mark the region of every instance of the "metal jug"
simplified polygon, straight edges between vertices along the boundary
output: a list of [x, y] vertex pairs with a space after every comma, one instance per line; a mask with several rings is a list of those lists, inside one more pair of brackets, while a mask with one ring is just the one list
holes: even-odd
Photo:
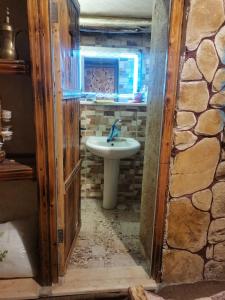
[[15, 40], [16, 34], [11, 24], [10, 23], [10, 15], [9, 8], [6, 8], [6, 13], [5, 22], [1, 24], [0, 25], [0, 59], [3, 59], [14, 60], [17, 58], [15, 46]]

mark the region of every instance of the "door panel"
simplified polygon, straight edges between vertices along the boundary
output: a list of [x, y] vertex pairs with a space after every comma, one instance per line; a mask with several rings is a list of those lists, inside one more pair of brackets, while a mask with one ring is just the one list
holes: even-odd
[[76, 96], [79, 88], [79, 30], [78, 25], [79, 11], [79, 7], [74, 0], [51, 0], [51, 28], [52, 46], [53, 70], [55, 101], [55, 136], [56, 142], [55, 146], [57, 175], [57, 216], [58, 238], [58, 251], [59, 263], [58, 270], [60, 276], [64, 275], [69, 258], [74, 246], [75, 241], [80, 229], [80, 174], [79, 125], [80, 114], [79, 103], [79, 98]]
[[[81, 220], [80, 215], [80, 200], [79, 202], [80, 196], [80, 169], [78, 169], [76, 173], [74, 175], [70, 185], [67, 187], [65, 199], [65, 217], [66, 221], [65, 226], [65, 259], [66, 257], [65, 265], [67, 265], [76, 240], [77, 236], [78, 235], [81, 223], [80, 220]], [[71, 210], [72, 210], [76, 213], [75, 214], [71, 214]]]
[[63, 134], [64, 140], [63, 149], [64, 175], [65, 187], [64, 214], [65, 222], [64, 229], [65, 235], [64, 256], [66, 265], [68, 261], [79, 231], [81, 223], [80, 222], [81, 219], [80, 214], [80, 168], [79, 133], [79, 118], [80, 114], [79, 103], [75, 98], [71, 100], [63, 100], [63, 118], [64, 130]]
[[63, 134], [64, 138], [64, 145], [63, 149], [64, 155], [63, 153], [64, 159], [64, 179], [67, 180], [70, 175], [79, 161], [80, 157], [79, 152], [79, 127], [80, 107], [79, 102], [73, 99], [69, 100], [63, 101], [63, 108], [64, 130]]

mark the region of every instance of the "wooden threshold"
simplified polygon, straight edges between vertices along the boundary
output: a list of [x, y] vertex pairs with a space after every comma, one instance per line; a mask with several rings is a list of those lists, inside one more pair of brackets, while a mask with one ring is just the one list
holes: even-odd
[[121, 295], [127, 295], [129, 287], [141, 285], [147, 290], [151, 291], [155, 291], [158, 287], [155, 281], [149, 277], [142, 267], [138, 266], [132, 267], [118, 267], [104, 268], [80, 269], [73, 267], [69, 267], [66, 275], [61, 278], [61, 282], [50, 287], [41, 287], [33, 278], [0, 280], [0, 300], [34, 299], [38, 299], [44, 296], [47, 297], [43, 299], [51, 299], [57, 297], [64, 299], [64, 297], [74, 296], [71, 299], [81, 298], [86, 299], [93, 296], [100, 297], [105, 296], [114, 299]]
[[68, 268], [67, 274], [62, 278], [62, 282], [53, 286], [52, 291], [52, 296], [84, 295], [90, 295], [119, 292], [123, 292], [127, 293], [129, 287], [134, 286], [141, 285], [147, 290], [153, 290], [157, 289], [157, 285], [155, 281], [151, 279], [141, 266], [135, 266], [133, 267], [117, 267], [105, 268], [81, 269], [73, 267]]

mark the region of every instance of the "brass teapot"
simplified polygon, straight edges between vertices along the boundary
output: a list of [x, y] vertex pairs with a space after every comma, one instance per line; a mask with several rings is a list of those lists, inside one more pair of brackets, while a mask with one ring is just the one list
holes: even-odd
[[11, 24], [10, 23], [10, 15], [9, 8], [6, 8], [6, 13], [5, 22], [1, 24], [0, 25], [0, 59], [15, 60], [17, 57], [15, 46], [15, 42], [16, 34]]

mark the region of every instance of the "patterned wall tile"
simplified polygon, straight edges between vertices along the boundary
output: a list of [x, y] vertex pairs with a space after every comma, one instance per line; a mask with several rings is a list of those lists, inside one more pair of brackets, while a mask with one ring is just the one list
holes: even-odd
[[[85, 137], [91, 136], [107, 136], [112, 125], [116, 118], [122, 119], [121, 134], [122, 136], [135, 138], [141, 142], [141, 149], [139, 153], [130, 158], [121, 160], [120, 167], [120, 173], [118, 193], [118, 198], [119, 202], [130, 201], [141, 201], [141, 186], [143, 170], [144, 147], [145, 135], [145, 129], [146, 107], [139, 106], [135, 107], [124, 106], [90, 105], [81, 105], [82, 124], [85, 124], [87, 130], [83, 132], [84, 136], [82, 140], [84, 143]], [[81, 146], [81, 156], [83, 160], [82, 164], [81, 183], [82, 198], [95, 198], [102, 199], [103, 195], [104, 173], [104, 168], [103, 159], [93, 155], [88, 151], [87, 151], [83, 143]], [[95, 114], [92, 113], [95, 108]]]

